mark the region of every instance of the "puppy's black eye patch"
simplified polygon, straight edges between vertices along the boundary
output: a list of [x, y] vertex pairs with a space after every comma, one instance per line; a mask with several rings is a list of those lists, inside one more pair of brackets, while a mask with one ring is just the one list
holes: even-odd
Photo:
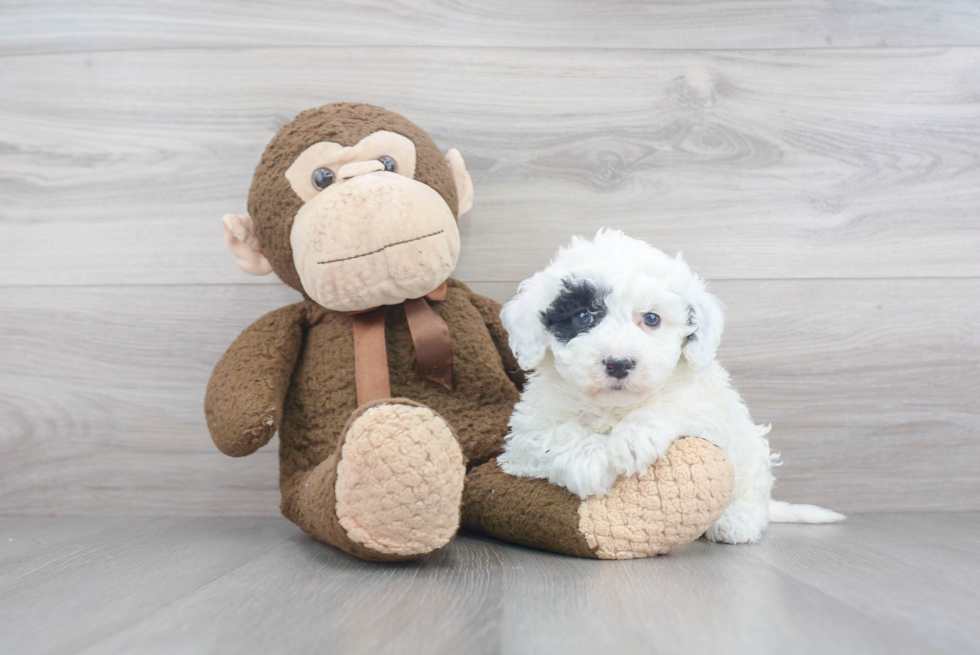
[[563, 279], [564, 288], [541, 315], [541, 320], [546, 329], [562, 343], [567, 343], [580, 334], [587, 332], [599, 324], [606, 313], [605, 298], [608, 293], [590, 281]]

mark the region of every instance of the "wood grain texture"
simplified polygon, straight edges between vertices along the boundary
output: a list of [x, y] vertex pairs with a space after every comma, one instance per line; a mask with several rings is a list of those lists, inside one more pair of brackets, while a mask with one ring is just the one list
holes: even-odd
[[[218, 453], [207, 434], [202, 407], [205, 385], [216, 360], [242, 329], [266, 312], [298, 299], [298, 294], [281, 286], [209, 286], [0, 288], [0, 352], [5, 353], [0, 378], [0, 505], [6, 513], [180, 514], [273, 515], [278, 513], [276, 442], [248, 458], [230, 459]], [[958, 280], [889, 280], [719, 281], [711, 286], [728, 306], [728, 327], [719, 358], [731, 371], [757, 422], [774, 424], [770, 442], [786, 461], [778, 473], [777, 495], [786, 500], [822, 503], [846, 512], [922, 509], [980, 510], [980, 414], [975, 399], [980, 396], [980, 306], [980, 279]], [[504, 301], [514, 292], [515, 284], [473, 284], [475, 290]]]
[[[823, 526], [774, 526], [757, 546], [726, 546], [697, 541], [662, 557], [625, 562], [583, 560], [522, 549], [468, 536], [459, 537], [444, 550], [414, 564], [375, 564], [359, 561], [311, 539], [283, 519], [193, 519], [0, 517], [0, 651], [21, 653], [252, 653], [328, 651], [339, 653], [565, 653], [628, 652], [687, 653], [913, 653], [974, 651], [979, 599], [976, 568], [965, 552], [980, 527], [980, 514], [856, 516], [843, 524]], [[933, 528], [945, 535], [941, 541], [925, 536]]]
[[[507, 549], [505, 555], [504, 591], [508, 634], [523, 636], [513, 650], [520, 653], [586, 653], [609, 652], [700, 653], [829, 653], [928, 652], [928, 648], [908, 630], [889, 630], [871, 617], [856, 615], [851, 608], [832, 602], [819, 590], [796, 579], [753, 557], [751, 548], [724, 547], [698, 540], [661, 558], [612, 563], [586, 568], [577, 560], [555, 558], [542, 567], [539, 553]], [[790, 549], [804, 534], [785, 540], [783, 526], [777, 526], [763, 538]], [[837, 539], [847, 538], [838, 530]]]
[[278, 521], [258, 519], [149, 519], [133, 517], [127, 519], [103, 518], [94, 524], [101, 529], [93, 535], [89, 527], [74, 521], [71, 538], [50, 546], [33, 536], [45, 523], [34, 517], [25, 524], [2, 517], [4, 540], [42, 542], [18, 557], [0, 559], [0, 604], [0, 649], [6, 652], [80, 652], [91, 644], [123, 630], [126, 625], [149, 616], [174, 603], [269, 550], [290, 536]]
[[[805, 531], [804, 526], [785, 526], [792, 539], [764, 539], [752, 554], [788, 575], [849, 606], [853, 611], [876, 618], [898, 634], [907, 633], [948, 652], [975, 652], [980, 616], [980, 569], [976, 564], [976, 521], [973, 515], [948, 514], [928, 517], [922, 523], [918, 515], [857, 517], [860, 530]], [[960, 606], [950, 611], [951, 598]], [[938, 526], [939, 534], [931, 533]]]
[[[364, 99], [404, 113], [430, 131], [443, 148], [459, 147], [468, 159], [476, 188], [476, 209], [461, 222], [464, 254], [457, 273], [461, 279], [511, 282], [532, 274], [574, 233], [592, 234], [599, 226], [621, 227], [669, 251], [683, 250], [700, 273], [714, 279], [980, 276], [980, 48], [673, 52], [638, 50], [317, 47], [312, 48], [103, 52], [3, 58], [0, 84], [0, 285], [263, 283], [238, 271], [223, 249], [218, 220], [224, 212], [243, 212], [253, 167], [272, 133], [301, 109], [335, 99]], [[327, 73], [315, 61], [335, 62]]]
[[375, 45], [697, 49], [740, 48], [801, 48], [980, 45], [980, 8], [969, 0], [891, 1], [853, 0], [838, 3], [832, 0], [650, 1], [621, 0], [587, 1], [548, 0], [531, 3], [506, 0], [489, 3], [473, 0], [455, 1], [369, 0], [327, 6], [313, 0], [290, 0], [271, 3], [220, 0], [155, 2], [100, 0], [82, 5], [65, 0], [3, 2], [0, 26], [0, 54], [117, 49], [229, 48], [334, 44], [345, 46]]
[[37, 289], [4, 289], [0, 353], [4, 352], [4, 365], [0, 374], [0, 447], [10, 459], [1, 464], [0, 506], [8, 513], [107, 513], [145, 508], [148, 513], [181, 514], [273, 515], [279, 512], [278, 457], [274, 444], [247, 458], [231, 459], [219, 454], [210, 439], [203, 415], [204, 391], [211, 369], [239, 332], [264, 313], [300, 299], [299, 294], [281, 285], [262, 287], [209, 286], [205, 287], [86, 288], [81, 296], [72, 288], [62, 288], [53, 295]]
[[759, 422], [773, 422], [772, 445], [785, 456], [776, 493], [783, 499], [827, 504], [842, 510], [980, 509], [980, 421], [976, 399], [980, 394], [980, 131], [980, 4], [966, 0], [875, 0], [519, 2], [364, 0], [328, 6], [312, 0], [255, 1], [12, 0], [0, 6], [0, 513], [270, 515], [278, 511], [275, 443], [246, 459], [225, 459], [210, 445], [200, 404], [212, 365], [240, 330], [263, 313], [297, 298], [272, 277], [252, 278], [239, 271], [223, 247], [219, 217], [243, 210], [253, 168], [270, 136], [300, 110], [332, 100], [364, 100], [402, 112], [431, 132], [441, 147], [462, 149], [476, 185], [476, 209], [460, 221], [464, 253], [456, 276], [502, 301], [573, 234], [618, 226], [668, 251], [681, 250], [730, 307], [730, 326], [721, 353]]

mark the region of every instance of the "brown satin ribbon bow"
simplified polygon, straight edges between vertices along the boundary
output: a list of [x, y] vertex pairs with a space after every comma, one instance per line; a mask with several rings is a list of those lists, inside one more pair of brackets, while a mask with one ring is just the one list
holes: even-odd
[[[447, 296], [447, 281], [423, 298], [411, 299], [402, 303], [415, 349], [419, 375], [452, 391], [453, 362], [449, 329], [444, 319], [429, 305], [428, 301], [444, 301]], [[359, 406], [371, 401], [391, 396], [388, 363], [385, 339], [385, 320], [388, 306], [383, 306], [368, 311], [352, 314], [357, 401]]]

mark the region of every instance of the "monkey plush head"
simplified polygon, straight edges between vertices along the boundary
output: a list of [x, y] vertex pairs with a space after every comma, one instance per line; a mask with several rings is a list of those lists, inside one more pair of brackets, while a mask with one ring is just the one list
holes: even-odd
[[459, 151], [450, 150], [446, 158], [423, 130], [400, 115], [369, 104], [334, 103], [303, 112], [274, 135], [256, 168], [248, 200], [249, 216], [226, 215], [223, 220], [226, 244], [244, 271], [261, 276], [274, 271], [285, 282], [324, 307], [339, 311], [360, 311], [424, 296], [449, 278], [457, 263], [460, 247], [457, 219], [472, 207], [472, 184]]

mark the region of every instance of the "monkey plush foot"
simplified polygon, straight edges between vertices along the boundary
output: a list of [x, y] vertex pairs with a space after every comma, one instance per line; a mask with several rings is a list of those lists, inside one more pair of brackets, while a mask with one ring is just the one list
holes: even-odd
[[502, 472], [494, 459], [476, 468], [467, 477], [463, 506], [463, 525], [512, 543], [577, 556], [604, 559], [630, 559], [662, 554], [695, 540], [719, 518], [731, 501], [734, 481], [733, 467], [722, 451], [704, 440], [688, 438], [675, 441], [664, 456], [643, 475], [619, 478], [608, 495], [582, 500], [567, 490], [540, 479], [514, 477]]
[[465, 473], [464, 457], [452, 431], [445, 421], [431, 409], [410, 401], [388, 400], [361, 408], [349, 422], [336, 471], [336, 517], [349, 539], [383, 558], [387, 556], [400, 559], [421, 556], [445, 546], [458, 530]]

